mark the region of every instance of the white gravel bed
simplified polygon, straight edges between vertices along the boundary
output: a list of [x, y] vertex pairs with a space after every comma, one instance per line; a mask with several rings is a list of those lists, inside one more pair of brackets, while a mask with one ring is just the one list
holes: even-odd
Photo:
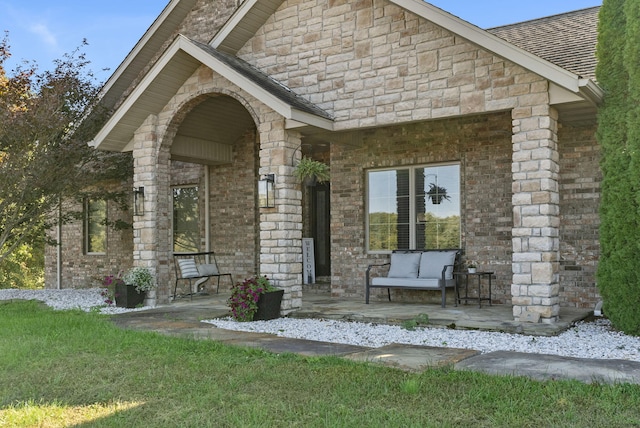
[[[262, 332], [287, 337], [356, 345], [375, 348], [394, 343], [400, 343], [429, 346], [474, 349], [484, 353], [502, 350], [532, 353], [537, 353], [584, 358], [609, 359], [620, 359], [640, 362], [640, 337], [627, 336], [612, 329], [609, 320], [599, 319], [594, 322], [580, 323], [561, 334], [553, 337], [544, 337], [492, 332], [460, 330], [453, 330], [439, 327], [417, 328], [411, 331], [398, 326], [329, 320], [280, 318], [275, 320], [238, 323], [229, 319], [203, 320], [220, 328], [239, 331]], [[57, 310], [78, 309], [86, 311], [95, 310], [105, 314], [113, 314], [150, 309], [150, 306], [131, 309], [106, 306], [101, 295], [102, 288], [81, 290], [32, 290], [0, 289], [0, 300], [23, 299], [29, 300], [34, 299], [42, 301]]]
[[114, 306], [106, 306], [105, 299], [100, 293], [105, 289], [99, 288], [78, 290], [72, 289], [49, 290], [0, 289], [0, 300], [10, 300], [14, 299], [29, 300], [37, 300], [42, 301], [47, 305], [57, 310], [75, 309], [79, 309], [87, 312], [94, 309], [104, 314], [113, 314], [150, 309], [149, 306], [137, 308], [122, 308]]
[[282, 318], [268, 321], [236, 322], [230, 319], [212, 319], [203, 321], [225, 329], [241, 331], [270, 333], [278, 336], [347, 344], [377, 348], [393, 343], [398, 343], [428, 346], [473, 349], [485, 353], [501, 350], [598, 359], [620, 359], [640, 362], [640, 337], [628, 336], [612, 330], [609, 320], [599, 319], [594, 322], [579, 323], [558, 336], [544, 337], [494, 332], [463, 330], [454, 330], [436, 327], [416, 328], [413, 332], [402, 327], [368, 323], [327, 320]]

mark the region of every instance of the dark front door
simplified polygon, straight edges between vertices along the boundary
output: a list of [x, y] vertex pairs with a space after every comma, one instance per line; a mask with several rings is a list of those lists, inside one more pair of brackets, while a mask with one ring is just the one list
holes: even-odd
[[323, 276], [330, 276], [331, 272], [330, 259], [330, 187], [329, 183], [319, 183], [312, 188], [312, 232], [314, 241], [315, 263], [315, 267], [316, 277]]

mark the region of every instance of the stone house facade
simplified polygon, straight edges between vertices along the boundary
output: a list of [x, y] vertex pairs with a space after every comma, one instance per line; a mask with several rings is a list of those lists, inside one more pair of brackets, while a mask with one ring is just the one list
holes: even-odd
[[[98, 149], [131, 152], [134, 160], [133, 188], [144, 187], [145, 213], [131, 216], [133, 235], [122, 234], [115, 245], [82, 266], [65, 265], [65, 260], [89, 257], [79, 247], [65, 247], [79, 225], [65, 226], [60, 254], [48, 253], [47, 285], [53, 286], [55, 257], [63, 261], [57, 275], [63, 286], [90, 286], [75, 279], [101, 276], [116, 263], [151, 267], [158, 282], [157, 302], [171, 299], [176, 215], [171, 189], [182, 186], [198, 186], [200, 249], [217, 251], [219, 264], [239, 278], [261, 273], [286, 290], [282, 308], [285, 313], [302, 306], [302, 237], [314, 237], [319, 275], [328, 279], [334, 299], [363, 297], [366, 265], [388, 259], [392, 247], [451, 244], [464, 249], [464, 257], [496, 272], [494, 302], [512, 305], [515, 319], [527, 319], [531, 313], [545, 322], [555, 322], [561, 306], [592, 307], [599, 299], [594, 278], [598, 259], [599, 149], [595, 138], [597, 106], [604, 97], [594, 78], [598, 7], [486, 31], [419, 0], [318, 0], [256, 1], [172, 0], [104, 87], [103, 102], [113, 108], [113, 115], [90, 144]], [[293, 175], [296, 163], [303, 155], [326, 161], [331, 167], [330, 186], [304, 188]], [[452, 199], [447, 207], [427, 206], [426, 184], [447, 183]], [[268, 174], [275, 175], [275, 207], [261, 208], [258, 204], [258, 181]], [[430, 299], [428, 292], [397, 292], [397, 299]], [[378, 225], [378, 207], [386, 206], [386, 223]], [[409, 221], [399, 220], [406, 207]]]

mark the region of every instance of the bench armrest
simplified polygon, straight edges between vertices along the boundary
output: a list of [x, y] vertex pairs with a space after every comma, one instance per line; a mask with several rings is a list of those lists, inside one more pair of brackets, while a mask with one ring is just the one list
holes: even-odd
[[445, 280], [446, 278], [446, 272], [448, 268], [451, 268], [452, 276], [453, 278], [453, 273], [455, 266], [455, 265], [451, 264], [453, 265], [444, 265], [442, 272], [442, 280]]

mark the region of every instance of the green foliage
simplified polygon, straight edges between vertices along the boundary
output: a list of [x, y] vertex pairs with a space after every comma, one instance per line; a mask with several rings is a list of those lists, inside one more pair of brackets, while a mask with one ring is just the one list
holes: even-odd
[[638, 47], [640, 43], [639, 17], [640, 7], [637, 1], [604, 0], [600, 13], [599, 24], [597, 80], [606, 92], [604, 104], [600, 107], [597, 137], [602, 149], [601, 167], [603, 174], [600, 214], [600, 236], [601, 252], [597, 275], [599, 289], [604, 301], [604, 310], [614, 326], [628, 334], [640, 334], [640, 277], [640, 273], [636, 268], [640, 245], [640, 192], [638, 188], [640, 181], [640, 71]]
[[34, 246], [24, 243], [18, 246], [14, 252], [0, 262], [0, 289], [7, 288], [34, 289], [44, 288], [44, 252], [43, 243], [41, 240], [38, 244]]
[[[0, 41], [0, 183], [0, 262], [24, 243], [39, 245], [46, 235], [44, 231], [54, 226], [58, 220], [54, 215], [63, 201], [81, 200], [85, 197], [113, 198], [122, 203], [128, 193], [105, 193], [99, 184], [107, 181], [121, 183], [132, 176], [132, 160], [130, 154], [110, 153], [94, 150], [87, 144], [99, 130], [106, 117], [106, 111], [96, 103], [100, 86], [95, 80], [83, 55], [76, 51], [56, 61], [54, 70], [39, 72], [34, 64], [8, 72], [2, 66], [10, 55], [7, 38]], [[66, 212], [59, 221], [76, 220], [81, 213]]]
[[[424, 213], [424, 220], [420, 225], [424, 231], [424, 236], [425, 248], [433, 249], [440, 248], [458, 248], [460, 245], [460, 216], [438, 217], [431, 213]], [[376, 212], [369, 215], [369, 248], [373, 250], [391, 250], [398, 249], [398, 233], [397, 231], [398, 215], [394, 213]]]
[[402, 327], [409, 331], [413, 331], [417, 327], [421, 326], [425, 326], [429, 324], [429, 317], [427, 313], [422, 313], [412, 319], [407, 320], [402, 323]]
[[320, 183], [328, 181], [330, 177], [330, 171], [329, 166], [322, 162], [314, 160], [305, 156], [304, 155], [294, 170], [295, 176], [301, 181], [308, 179], [315, 178]]

